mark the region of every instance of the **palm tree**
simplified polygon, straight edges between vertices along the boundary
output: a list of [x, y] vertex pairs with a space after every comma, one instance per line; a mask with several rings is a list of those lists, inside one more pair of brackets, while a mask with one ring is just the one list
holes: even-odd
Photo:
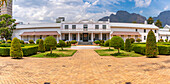
[[[0, 6], [1, 8], [4, 4], [7, 5], [8, 0], [0, 0]], [[9, 1], [12, 2], [12, 0]]]

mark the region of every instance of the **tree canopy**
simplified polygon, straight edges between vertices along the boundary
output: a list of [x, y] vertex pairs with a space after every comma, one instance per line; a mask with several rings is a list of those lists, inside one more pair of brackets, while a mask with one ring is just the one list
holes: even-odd
[[151, 17], [149, 17], [147, 21], [148, 24], [150, 24], [154, 23], [154, 19]]
[[121, 53], [119, 51], [121, 47], [124, 47], [124, 41], [121, 37], [117, 36], [115, 36], [111, 38], [110, 42], [110, 46], [116, 48], [114, 49], [118, 49], [118, 53]]
[[0, 35], [2, 40], [4, 40], [5, 37], [6, 40], [11, 39], [12, 34], [14, 29], [15, 29], [16, 24], [15, 23], [16, 20], [11, 18], [13, 17], [12, 16], [7, 14], [2, 14], [4, 15], [0, 15], [0, 21], [1, 19], [0, 24], [0, 32], [1, 34]]
[[157, 27], [161, 28], [162, 26], [162, 22], [159, 20], [157, 20], [155, 24]]

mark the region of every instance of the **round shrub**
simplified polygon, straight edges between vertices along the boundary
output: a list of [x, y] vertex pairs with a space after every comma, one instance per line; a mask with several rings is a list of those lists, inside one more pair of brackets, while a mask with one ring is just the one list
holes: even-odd
[[131, 43], [130, 39], [126, 39], [125, 44], [125, 49], [124, 47], [125, 51], [130, 52], [131, 52], [132, 47], [131, 49]]
[[39, 41], [42, 39], [38, 39], [37, 41], [36, 39], [36, 44], [39, 44]]
[[140, 43], [142, 41], [139, 37], [138, 39], [137, 37], [136, 42]]
[[49, 46], [50, 48], [51, 54], [52, 52], [52, 48], [56, 46], [57, 44], [57, 42], [55, 38], [51, 36], [47, 36], [49, 37], [46, 37], [45, 42], [45, 46]]
[[23, 57], [23, 53], [19, 39], [15, 37], [16, 38], [13, 38], [11, 45], [10, 52], [10, 56], [13, 58], [22, 58]]
[[30, 45], [31, 44], [35, 44], [33, 40], [29, 40]]
[[100, 41], [98, 40], [93, 42], [96, 44], [100, 44]]
[[78, 42], [76, 40], [72, 40], [71, 43], [72, 44], [76, 44]]
[[168, 39], [165, 39], [165, 42], [168, 42]]
[[109, 46], [110, 40], [110, 39], [106, 41], [105, 40], [104, 46], [107, 47]]
[[135, 39], [134, 38], [130, 38], [131, 43], [134, 43], [135, 41]]
[[164, 42], [164, 40], [162, 39], [158, 40], [161, 42]]
[[69, 40], [67, 43], [66, 41], [66, 46], [71, 46], [71, 42]]
[[120, 48], [123, 47], [124, 47], [124, 41], [121, 37], [117, 36], [113, 36], [115, 37], [112, 37], [110, 42], [110, 46], [116, 48], [114, 49], [118, 49], [118, 53], [120, 53]]
[[8, 40], [5, 42], [10, 43], [11, 43], [11, 40]]
[[45, 49], [44, 42], [41, 38], [39, 41], [38, 51], [41, 52], [45, 52]]
[[24, 41], [22, 40], [19, 41], [21, 42], [19, 43], [24, 44]]
[[157, 57], [158, 51], [158, 49], [156, 41], [156, 37], [153, 31], [149, 31], [148, 36], [147, 34], [146, 48], [146, 56], [149, 58], [153, 58]]
[[63, 48], [66, 44], [65, 45], [65, 41], [61, 40], [59, 42], [59, 46], [60, 44], [62, 51], [63, 49]]

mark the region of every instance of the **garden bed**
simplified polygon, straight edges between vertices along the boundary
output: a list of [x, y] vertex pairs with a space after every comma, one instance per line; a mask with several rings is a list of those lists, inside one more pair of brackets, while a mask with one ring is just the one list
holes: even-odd
[[119, 51], [122, 53], [118, 54], [117, 55], [118, 50], [114, 49], [109, 49], [111, 50], [107, 49], [101, 49], [99, 50], [95, 50], [96, 52], [97, 53], [101, 56], [113, 56], [118, 58], [129, 57], [139, 57], [143, 56], [143, 55], [135, 53], [136, 52], [128, 52], [121, 50]]
[[64, 57], [68, 57], [73, 56], [76, 52], [78, 50], [62, 50], [64, 51], [60, 50], [53, 50], [53, 53], [59, 55], [57, 56], [52, 56], [52, 57], [50, 56], [46, 56], [46, 54], [50, 53], [50, 51], [44, 52], [46, 53], [40, 53], [35, 55], [29, 56], [32, 57], [45, 58], [51, 58]]

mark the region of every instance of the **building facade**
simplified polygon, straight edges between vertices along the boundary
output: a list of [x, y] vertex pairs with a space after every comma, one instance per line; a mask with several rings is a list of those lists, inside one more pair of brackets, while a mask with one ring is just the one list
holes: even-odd
[[12, 17], [12, 1], [11, 0], [7, 0], [7, 7], [5, 3], [1, 8], [0, 6], [0, 15], [7, 14], [11, 15]]
[[124, 41], [128, 38], [132, 38], [136, 39], [139, 38], [143, 41], [141, 42], [146, 42], [148, 32], [151, 30], [155, 32], [155, 34], [157, 41], [159, 38], [159, 34], [158, 36], [159, 30], [159, 28], [154, 25], [144, 24], [126, 23], [111, 23], [108, 21], [99, 21], [85, 20], [81, 20], [83, 21], [73, 22], [65, 22], [57, 23], [39, 24], [33, 24], [21, 25], [17, 25], [16, 30], [15, 29], [12, 38], [16, 37], [26, 42], [30, 40], [31, 39], [35, 41], [38, 39], [44, 39], [48, 36], [53, 36], [55, 37], [57, 41], [62, 40], [67, 41], [76, 40], [79, 42], [92, 42], [96, 40], [106, 40], [110, 39], [114, 36], [121, 36]]

